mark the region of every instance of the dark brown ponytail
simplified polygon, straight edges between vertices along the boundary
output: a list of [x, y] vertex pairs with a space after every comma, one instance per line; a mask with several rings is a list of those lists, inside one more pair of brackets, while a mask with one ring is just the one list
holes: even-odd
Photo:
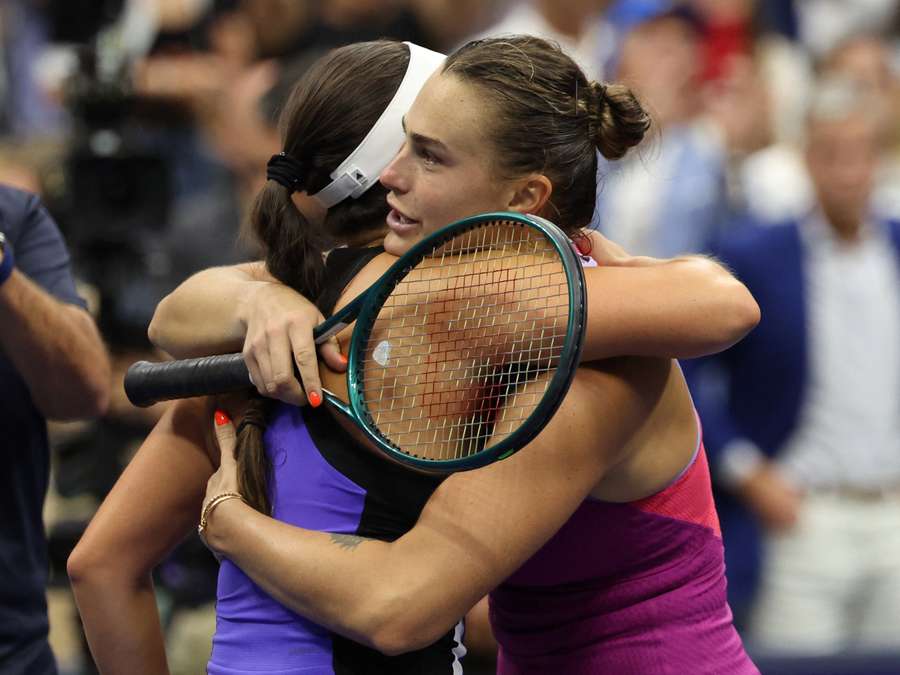
[[256, 394], [249, 400], [237, 429], [235, 456], [237, 467], [238, 490], [250, 506], [265, 514], [271, 514], [271, 503], [268, 487], [271, 465], [264, 443], [264, 434], [266, 429], [268, 416], [273, 404], [272, 400]]
[[267, 270], [277, 279], [307, 297], [314, 298], [318, 295], [324, 272], [323, 253], [331, 243], [325, 227], [311, 222], [295, 207], [288, 189], [270, 179], [260, 191], [253, 205], [250, 217], [254, 233], [263, 245]]
[[[284, 107], [279, 121], [285, 154], [306, 170], [297, 188], [312, 195], [330, 182], [330, 175], [364, 138], [387, 106], [400, 84], [409, 60], [409, 49], [400, 42], [376, 41], [350, 45], [331, 51], [312, 66], [295, 86]], [[249, 222], [250, 231], [263, 247], [267, 269], [277, 279], [310, 299], [316, 298], [322, 290], [324, 275], [324, 252], [333, 245], [369, 241], [384, 231], [387, 212], [386, 191], [381, 185], [375, 186], [357, 199], [348, 199], [330, 209], [323, 223], [312, 222], [294, 206], [290, 190], [274, 180], [268, 180], [254, 201]], [[250, 505], [264, 513], [272, 512], [268, 488], [271, 466], [263, 442], [271, 400], [254, 394], [239, 427], [235, 457], [237, 462], [239, 490]]]

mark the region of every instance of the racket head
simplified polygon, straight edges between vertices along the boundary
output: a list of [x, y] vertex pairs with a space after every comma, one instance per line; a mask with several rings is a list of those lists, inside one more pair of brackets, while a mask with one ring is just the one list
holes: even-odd
[[359, 314], [349, 350], [347, 375], [349, 406], [357, 423], [380, 450], [403, 464], [436, 473], [474, 469], [510, 455], [532, 440], [556, 412], [573, 379], [582, 348], [586, 309], [582, 265], [568, 237], [557, 226], [539, 217], [496, 211], [457, 221], [423, 239], [402, 257], [373, 285]]

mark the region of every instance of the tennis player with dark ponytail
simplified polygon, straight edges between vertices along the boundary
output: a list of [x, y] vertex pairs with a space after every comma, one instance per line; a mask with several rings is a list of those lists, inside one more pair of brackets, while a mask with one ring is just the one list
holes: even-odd
[[[662, 503], [688, 495], [709, 516], [708, 481], [693, 412], [676, 365], [664, 359], [631, 358], [580, 368], [571, 392], [549, 427], [530, 447], [496, 465], [440, 481], [387, 463], [368, 452], [324, 411], [280, 405], [268, 415], [254, 414], [240, 426], [235, 463], [235, 430], [225, 414], [217, 415], [217, 434], [222, 445], [222, 465], [209, 482], [201, 523], [209, 545], [224, 555], [219, 592], [219, 621], [210, 672], [447, 672], [460, 650], [457, 623], [468, 607], [515, 570], [591, 499], [625, 502], [655, 494]], [[398, 254], [425, 233], [456, 218], [487, 210], [519, 210], [553, 217], [605, 266], [588, 270], [588, 293], [595, 298], [586, 348], [589, 358], [612, 357], [622, 333], [604, 343], [604, 319], [615, 336], [617, 311], [627, 326], [640, 325], [629, 345], [638, 354], [647, 353], [650, 332], [668, 331], [653, 346], [668, 357], [690, 342], [692, 353], [714, 342], [698, 321], [689, 339], [662, 319], [696, 269], [641, 261], [627, 273], [655, 279], [655, 293], [640, 296], [653, 282], [634, 281], [635, 292], [628, 298], [623, 254], [606, 241], [579, 232], [591, 216], [582, 199], [593, 201], [594, 145], [612, 155], [639, 141], [647, 120], [627, 90], [606, 92], [628, 110], [615, 110], [559, 50], [539, 40], [519, 38], [509, 41], [479, 43], [453, 56], [406, 116], [407, 143], [382, 178], [391, 191], [386, 248]], [[146, 442], [69, 562], [75, 578], [88, 578], [92, 563], [109, 556], [140, 527], [120, 516], [148, 503], [158, 505], [142, 520], [172, 542], [188, 521], [181, 509], [193, 499], [202, 459], [174, 484], [164, 484], [158, 462], [181, 451], [197, 455], [198, 431], [189, 428], [196, 406], [188, 402], [175, 407]], [[503, 109], [462, 66], [481, 59], [511, 79], [503, 85], [513, 98], [530, 96], [527, 71], [541, 78], [561, 66], [550, 92], [536, 92], [543, 103], [525, 102], [544, 117], [535, 126], [540, 168], [520, 153], [507, 155], [502, 125], [486, 124], [471, 96], [490, 101], [488, 115]], [[701, 529], [690, 545], [703, 549], [703, 595], [716, 625], [699, 627], [696, 635], [709, 649], [708, 667], [693, 672], [746, 672], [739, 641], [728, 623], [714, 533]], [[335, 248], [328, 257], [318, 302], [324, 314], [366, 288], [393, 259], [390, 255]], [[199, 303], [200, 336], [157, 325], [157, 337], [176, 335], [168, 347], [182, 357], [213, 343], [226, 350], [259, 318], [240, 301], [221, 312]], [[279, 391], [272, 366], [303, 342], [286, 331], [273, 331], [257, 354], [254, 381], [269, 394]], [[275, 159], [270, 184], [275, 214], [297, 187], [314, 196], [329, 182]], [[263, 438], [271, 473], [265, 488], [273, 518], [261, 499], [248, 507], [242, 464], [252, 461], [244, 445]], [[541, 672], [588, 672], [608, 646], [595, 630], [588, 645], [564, 646], [572, 660]], [[715, 347], [724, 348], [756, 321], [739, 286], [731, 283], [734, 333]], [[284, 297], [267, 276], [244, 269], [233, 287]], [[95, 653], [110, 649], [99, 632], [104, 612], [100, 607], [91, 644]], [[152, 565], [159, 553], [146, 545], [131, 570]], [[89, 582], [78, 595], [83, 615], [102, 602], [87, 595]], [[515, 108], [501, 121], [512, 126], [528, 118]], [[342, 377], [322, 372], [330, 388], [341, 394]], [[645, 664], [650, 657], [634, 642], [634, 664]], [[542, 646], [548, 636], [536, 625], [530, 642]], [[316, 207], [301, 193], [292, 203], [302, 210]], [[591, 606], [591, 620], [604, 621], [605, 606]], [[670, 658], [673, 645], [659, 644], [657, 657]], [[694, 585], [691, 570], [682, 569], [679, 581]], [[552, 128], [570, 134], [554, 144]], [[588, 513], [587, 528], [604, 525]], [[586, 98], [571, 99], [577, 83]], [[570, 108], [574, 118], [552, 121]], [[603, 303], [604, 280], [613, 297]], [[706, 287], [715, 296], [721, 278]], [[177, 520], [160, 516], [175, 507]], [[612, 667], [609, 672], [647, 672]], [[306, 386], [313, 404], [317, 388]], [[620, 271], [601, 280], [600, 271]], [[463, 88], [444, 91], [448, 82]]]

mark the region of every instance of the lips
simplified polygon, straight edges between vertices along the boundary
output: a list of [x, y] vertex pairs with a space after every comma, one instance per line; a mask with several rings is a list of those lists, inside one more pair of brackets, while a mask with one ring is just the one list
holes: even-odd
[[402, 235], [418, 231], [420, 223], [416, 220], [409, 218], [395, 208], [392, 207], [387, 217], [387, 224], [391, 230], [398, 234]]

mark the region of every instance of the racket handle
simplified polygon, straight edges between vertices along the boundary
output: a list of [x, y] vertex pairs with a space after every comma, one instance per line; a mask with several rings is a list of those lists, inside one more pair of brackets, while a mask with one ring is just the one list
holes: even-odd
[[240, 353], [156, 363], [141, 361], [129, 367], [124, 380], [125, 392], [132, 404], [141, 407], [146, 407], [165, 400], [223, 393], [245, 389], [252, 386], [248, 370]]

